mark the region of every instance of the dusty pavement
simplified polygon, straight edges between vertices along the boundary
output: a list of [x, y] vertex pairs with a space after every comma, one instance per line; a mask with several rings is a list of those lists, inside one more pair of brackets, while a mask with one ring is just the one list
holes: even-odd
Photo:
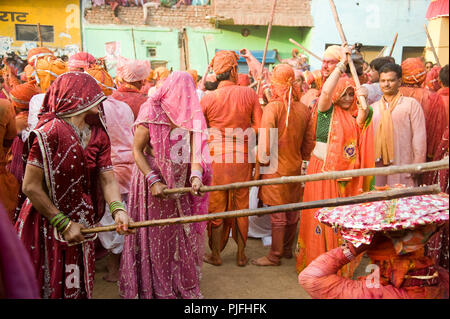
[[[288, 260], [283, 258], [281, 266], [275, 267], [260, 267], [249, 264], [245, 267], [240, 267], [236, 266], [236, 252], [237, 246], [231, 238], [222, 254], [223, 264], [218, 267], [203, 263], [202, 273], [201, 290], [206, 299], [310, 299], [309, 295], [300, 287], [297, 281], [297, 276], [295, 268], [295, 258]], [[105, 282], [102, 278], [106, 272], [106, 257], [96, 262], [96, 271], [93, 298], [112, 299], [118, 299], [119, 297], [117, 284]], [[249, 238], [247, 244], [246, 252], [249, 259], [261, 257], [268, 252], [269, 247], [265, 247], [260, 239]], [[358, 275], [363, 275], [361, 272], [363, 265], [357, 271]], [[205, 248], [209, 253], [209, 247]]]

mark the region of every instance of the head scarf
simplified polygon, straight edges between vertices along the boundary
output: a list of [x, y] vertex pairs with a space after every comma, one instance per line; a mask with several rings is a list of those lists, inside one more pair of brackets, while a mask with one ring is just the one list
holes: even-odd
[[228, 51], [224, 50], [216, 53], [211, 62], [210, 65], [213, 69], [213, 70], [216, 75], [224, 73], [231, 70], [230, 76], [230, 80], [237, 83], [237, 68], [238, 64], [237, 62], [239, 58], [237, 54], [233, 51]]
[[[169, 188], [185, 186], [185, 180], [175, 177], [174, 170], [174, 166], [179, 165], [183, 165], [175, 161], [168, 160], [172, 155], [173, 148], [169, 140], [169, 136], [173, 131], [171, 127], [173, 123], [177, 127], [194, 133], [193, 137], [195, 148], [194, 150], [195, 158], [200, 161], [203, 169], [203, 185], [209, 185], [211, 181], [211, 162], [208, 145], [207, 126], [196, 92], [195, 84], [191, 76], [187, 72], [177, 71], [171, 74], [164, 82], [160, 88], [150, 97], [143, 107], [150, 102], [148, 115], [149, 129], [150, 138], [155, 156], [155, 160]], [[199, 197], [194, 196], [192, 199], [193, 214], [207, 214], [207, 196]], [[202, 223], [198, 223], [195, 227], [199, 233], [204, 229]], [[136, 122], [140, 121], [138, 116]], [[189, 154], [183, 154], [189, 156]]]
[[170, 71], [165, 67], [159, 67], [154, 70], [154, 75], [153, 79], [158, 81], [160, 80], [164, 80], [168, 78], [170, 74]]
[[353, 103], [352, 104], [348, 110], [350, 112], [353, 114], [357, 109], [356, 87], [355, 83], [352, 79], [344, 77], [340, 78], [336, 87], [332, 98], [332, 102], [335, 106], [339, 104], [336, 104], [340, 99], [347, 91], [350, 87], [351, 88], [355, 91]]
[[238, 78], [237, 85], [242, 86], [249, 86], [250, 84], [250, 79], [248, 75], [249, 74], [238, 74]]
[[331, 45], [333, 46], [329, 46], [325, 51], [323, 57], [323, 59], [332, 60], [340, 60], [341, 56], [342, 47], [337, 45]]
[[37, 127], [39, 127], [48, 121], [57, 117], [68, 117], [80, 114], [101, 103], [106, 97], [93, 77], [86, 73], [80, 72], [68, 72], [58, 77], [54, 82], [46, 94], [43, 103], [41, 117]]
[[401, 66], [402, 70], [402, 79], [403, 83], [413, 85], [421, 85], [424, 81], [426, 77], [426, 68], [424, 62], [419, 58], [408, 58], [402, 62]]
[[198, 73], [197, 71], [193, 69], [188, 69], [190, 70], [185, 71], [190, 74], [194, 81], [194, 83], [197, 83]]
[[60, 75], [67, 72], [67, 67], [66, 63], [59, 59], [53, 56], [46, 56], [37, 60], [35, 72], [36, 82], [41, 86], [42, 92], [46, 92], [49, 87], [54, 80]]
[[117, 71], [117, 76], [120, 81], [129, 82], [134, 82], [141, 81], [146, 79], [150, 73], [151, 69], [150, 62], [146, 60], [147, 61], [141, 60], [133, 60], [124, 59], [118, 64]]
[[34, 82], [29, 82], [15, 86], [10, 92], [10, 96], [12, 101], [13, 106], [19, 108], [24, 109], [28, 109], [29, 103], [29, 102], [34, 95], [38, 94], [42, 93], [41, 92], [40, 88], [36, 86], [35, 82], [33, 81]]
[[86, 72], [94, 78], [102, 90], [105, 95], [108, 96], [112, 94], [115, 89], [114, 86], [114, 80], [109, 74], [102, 66], [96, 65], [86, 70]]
[[27, 56], [27, 61], [29, 66], [35, 67], [35, 64], [36, 60], [42, 57], [47, 56], [52, 56], [54, 55], [52, 51], [49, 49], [45, 47], [38, 47], [36, 48], [30, 49]]
[[441, 87], [438, 80], [439, 78], [439, 74], [442, 68], [438, 66], [435, 66], [427, 73], [426, 78], [424, 84], [426, 88], [434, 92], [437, 92]]
[[79, 69], [81, 69], [85, 70], [93, 66], [96, 62], [96, 61], [95, 57], [90, 54], [86, 52], [78, 52], [69, 57], [68, 64], [69, 71], [79, 71]]
[[292, 67], [286, 64], [278, 64], [274, 69], [272, 73], [271, 82], [271, 89], [272, 95], [269, 101], [282, 101], [287, 108], [286, 126], [288, 126], [288, 122], [291, 105], [292, 100], [299, 101], [301, 96], [301, 91], [299, 86], [295, 84], [295, 75], [294, 71]]

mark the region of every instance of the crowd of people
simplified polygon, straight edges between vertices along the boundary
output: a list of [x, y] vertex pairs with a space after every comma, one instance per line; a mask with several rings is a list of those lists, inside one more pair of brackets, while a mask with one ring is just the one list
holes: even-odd
[[[200, 284], [203, 261], [218, 267], [222, 264], [221, 253], [231, 237], [237, 243], [236, 265], [240, 267], [271, 267], [280, 265], [284, 259], [296, 258], [300, 284], [315, 298], [330, 297], [328, 288], [311, 285], [321, 274], [330, 273], [336, 276], [334, 298], [349, 296], [341, 286], [348, 285], [365, 251], [379, 253], [373, 262], [382, 266], [383, 284], [371, 298], [448, 298], [448, 222], [435, 226], [410, 254], [400, 256], [386, 237], [373, 242], [370, 247], [356, 247], [344, 240], [339, 232], [316, 219], [317, 209], [270, 214], [271, 246], [267, 255], [250, 261], [246, 254], [246, 243], [252, 224], [247, 217], [216, 219], [210, 221], [133, 229], [128, 226], [133, 222], [201, 215], [249, 208], [249, 188], [242, 188], [202, 193], [202, 186], [217, 185], [306, 174], [418, 163], [443, 159], [449, 153], [449, 66], [426, 68], [422, 58], [408, 58], [397, 65], [392, 57], [379, 57], [367, 64], [350, 47], [332, 45], [325, 50], [321, 70], [305, 68], [305, 58], [294, 51], [292, 59], [283, 60], [271, 70], [261, 68], [260, 62], [246, 48], [239, 51], [249, 66], [249, 74], [238, 73], [238, 53], [224, 50], [217, 52], [202, 77], [194, 70], [170, 72], [165, 66], [152, 70], [149, 61], [119, 58], [115, 77], [110, 76], [103, 60], [85, 52], [75, 53], [65, 62], [44, 46], [29, 50], [25, 70], [21, 75], [5, 62], [1, 74], [0, 113], [0, 257], [0, 298], [92, 298], [95, 262], [102, 251], [108, 254], [108, 273], [103, 280], [117, 282], [122, 298], [202, 298]], [[265, 185], [259, 188], [257, 206], [264, 207], [358, 195], [378, 188], [439, 184], [443, 193], [449, 193], [448, 169], [418, 175], [405, 173], [386, 176], [359, 177], [292, 184]], [[114, 224], [117, 231], [88, 234], [83, 229]], [[357, 88], [348, 66], [350, 57], [354, 59], [362, 87]], [[399, 260], [415, 264], [394, 277], [389, 275], [399, 267]], [[22, 280], [11, 278], [10, 269], [22, 269]], [[168, 194], [167, 189], [188, 187], [191, 192]], [[361, 97], [368, 101], [367, 109], [360, 101]], [[398, 285], [406, 279], [409, 286]], [[440, 274], [429, 279], [430, 272]], [[206, 235], [209, 247], [204, 247]]]

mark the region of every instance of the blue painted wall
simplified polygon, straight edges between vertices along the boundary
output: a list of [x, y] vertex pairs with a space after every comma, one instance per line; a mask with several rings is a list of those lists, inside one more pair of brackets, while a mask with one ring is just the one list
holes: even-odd
[[[397, 62], [401, 62], [403, 49], [404, 46], [417, 47], [424, 47], [426, 43], [426, 35], [424, 31], [424, 26], [427, 22], [425, 16], [430, 0], [334, 0], [347, 40], [351, 44], [358, 42], [368, 46], [388, 46], [387, 53], [389, 53], [396, 31], [399, 35], [393, 54]], [[309, 50], [322, 57], [326, 43], [341, 43], [340, 39], [328, 0], [312, 0], [311, 7], [314, 25], [310, 33]], [[313, 68], [320, 68], [320, 60], [310, 59]]]

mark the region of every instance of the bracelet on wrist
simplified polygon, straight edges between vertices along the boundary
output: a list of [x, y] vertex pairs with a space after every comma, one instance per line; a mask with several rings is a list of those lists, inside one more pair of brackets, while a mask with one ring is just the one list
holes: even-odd
[[121, 201], [114, 201], [109, 204], [110, 213], [114, 220], [115, 218], [115, 213], [119, 210], [121, 210], [126, 211], [125, 206]]
[[150, 187], [157, 182], [161, 180], [158, 175], [159, 174], [156, 174], [152, 171], [145, 176], [145, 178], [149, 186]]
[[61, 235], [64, 235], [68, 229], [69, 229], [72, 224], [72, 220], [71, 222], [70, 220], [68, 224], [63, 231], [62, 230]]
[[196, 177], [200, 179], [201, 182], [202, 178], [202, 171], [198, 170], [192, 170], [191, 173], [190, 178], [189, 180], [192, 185], [192, 181], [194, 177]]
[[60, 232], [61, 232], [67, 228], [71, 221], [69, 217], [66, 216], [62, 213], [60, 212], [52, 218], [50, 220], [50, 224]]

